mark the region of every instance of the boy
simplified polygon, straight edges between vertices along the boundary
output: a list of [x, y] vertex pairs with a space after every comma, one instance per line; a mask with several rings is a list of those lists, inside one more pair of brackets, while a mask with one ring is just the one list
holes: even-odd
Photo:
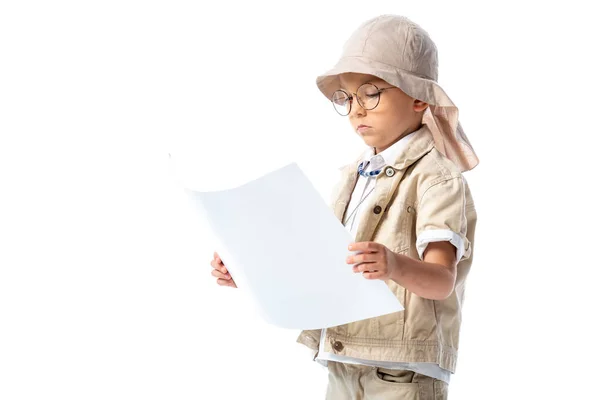
[[[329, 368], [327, 399], [446, 399], [450, 375], [455, 371], [465, 279], [471, 267], [476, 214], [469, 188], [461, 172], [475, 168], [478, 160], [458, 121], [458, 109], [437, 83], [437, 49], [426, 32], [406, 17], [383, 15], [363, 23], [345, 44], [342, 57], [334, 68], [316, 79], [318, 86], [340, 115], [347, 116], [353, 128], [370, 148], [354, 162], [343, 168], [341, 179], [334, 190], [332, 208], [336, 216], [355, 238], [346, 261], [354, 273], [361, 273], [365, 279], [382, 279], [403, 305], [404, 311], [321, 330], [302, 331], [297, 341], [315, 350], [314, 358]], [[220, 285], [237, 287], [215, 252], [212, 273]]]

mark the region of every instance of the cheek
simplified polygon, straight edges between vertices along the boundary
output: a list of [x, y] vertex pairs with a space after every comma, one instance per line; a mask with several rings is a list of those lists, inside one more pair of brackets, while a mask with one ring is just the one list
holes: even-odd
[[393, 132], [397, 131], [398, 127], [402, 125], [405, 118], [402, 117], [402, 113], [399, 113], [398, 110], [381, 110], [383, 111], [378, 119], [377, 127], [379, 131], [383, 133], [389, 131], [393, 131]]
[[414, 103], [413, 99], [403, 94], [398, 91], [394, 91], [393, 95], [389, 97], [385, 105], [386, 110], [398, 113], [404, 116], [408, 113], [412, 112]]
[[407, 118], [411, 118], [414, 113], [413, 113], [410, 105], [402, 102], [392, 104], [388, 104], [385, 108], [382, 108], [382, 116], [384, 116], [388, 126], [392, 125], [395, 126], [401, 125], [406, 122]]

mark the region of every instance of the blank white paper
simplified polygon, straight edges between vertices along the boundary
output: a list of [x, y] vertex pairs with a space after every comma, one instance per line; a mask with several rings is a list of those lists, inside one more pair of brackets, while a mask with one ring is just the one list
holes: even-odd
[[207, 222], [223, 248], [216, 249], [240, 289], [248, 292], [265, 321], [280, 327], [294, 329], [317, 329], [339, 325], [403, 310], [401, 304], [382, 280], [367, 280], [360, 274], [352, 273], [352, 266], [345, 262], [350, 253], [347, 247], [354, 240], [297, 165], [293, 163], [237, 188], [213, 192], [203, 192], [185, 189], [194, 207]]

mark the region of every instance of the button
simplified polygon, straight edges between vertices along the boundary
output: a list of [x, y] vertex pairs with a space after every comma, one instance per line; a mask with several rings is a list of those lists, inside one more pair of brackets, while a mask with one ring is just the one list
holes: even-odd
[[378, 205], [374, 207], [373, 212], [376, 214], [380, 214], [382, 210], [381, 206]]
[[391, 167], [387, 167], [389, 168], [386, 168], [385, 172], [388, 177], [392, 177], [395, 173], [395, 170]]
[[343, 350], [344, 347], [342, 343], [338, 341], [336, 341], [333, 345], [334, 350], [338, 351], [338, 352]]
[[414, 213], [415, 211], [415, 210], [412, 206], [408, 206], [407, 211], [409, 213]]

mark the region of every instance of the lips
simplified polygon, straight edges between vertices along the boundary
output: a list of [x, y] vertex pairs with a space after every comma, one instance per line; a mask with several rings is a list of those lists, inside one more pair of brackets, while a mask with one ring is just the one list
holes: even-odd
[[371, 128], [370, 126], [364, 125], [362, 124], [358, 126], [356, 130], [357, 130], [357, 132], [362, 134], [364, 132]]

